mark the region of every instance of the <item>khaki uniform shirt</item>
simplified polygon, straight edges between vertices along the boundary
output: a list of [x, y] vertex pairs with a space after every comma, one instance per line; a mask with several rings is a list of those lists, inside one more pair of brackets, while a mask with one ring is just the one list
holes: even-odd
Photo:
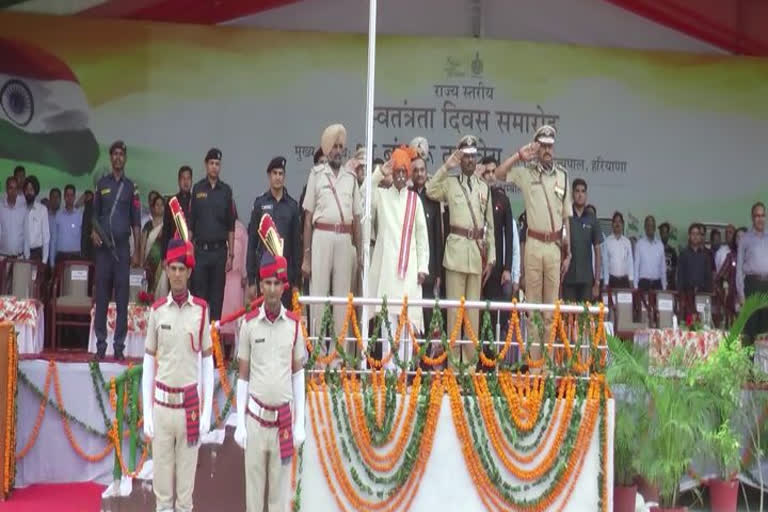
[[155, 302], [149, 316], [145, 346], [146, 350], [154, 352], [157, 363], [156, 379], [169, 387], [182, 387], [198, 382], [198, 355], [212, 348], [208, 307], [205, 301], [189, 294], [187, 300], [180, 307], [170, 295]]
[[[486, 183], [475, 176], [471, 176], [471, 191], [465, 176], [449, 176], [444, 164], [431, 179], [426, 182], [426, 193], [429, 198], [446, 203], [450, 213], [450, 225], [466, 229], [476, 229], [462, 188], [466, 191], [471, 203], [478, 229], [482, 229], [486, 225], [485, 234], [487, 263], [495, 264], [495, 255], [494, 224], [492, 203], [489, 198], [490, 190]], [[450, 233], [450, 226], [446, 226], [445, 231], [447, 236], [442, 266], [451, 271], [473, 274], [482, 274], [482, 257], [476, 241], [457, 234]]]
[[525, 165], [511, 169], [507, 176], [507, 181], [513, 183], [522, 191], [526, 212], [528, 228], [544, 233], [559, 232], [562, 228], [564, 221], [572, 215], [572, 201], [567, 172], [563, 167], [556, 164], [548, 171], [540, 171], [536, 163], [532, 162]]
[[293, 365], [303, 366], [306, 358], [305, 340], [296, 317], [281, 306], [280, 313], [273, 323], [267, 320], [264, 306], [248, 314], [240, 329], [239, 337], [238, 360], [249, 362], [249, 392], [266, 405], [278, 406], [292, 400], [292, 383]]
[[[318, 222], [330, 224], [342, 224], [351, 225], [354, 216], [360, 216], [362, 200], [356, 175], [344, 167], [339, 170], [337, 177], [328, 164], [321, 164], [313, 168], [310, 172], [307, 184], [305, 199], [302, 206], [305, 210], [313, 212], [312, 219], [313, 223]], [[338, 197], [338, 204], [333, 194], [332, 183]], [[341, 205], [341, 213], [338, 206]]]

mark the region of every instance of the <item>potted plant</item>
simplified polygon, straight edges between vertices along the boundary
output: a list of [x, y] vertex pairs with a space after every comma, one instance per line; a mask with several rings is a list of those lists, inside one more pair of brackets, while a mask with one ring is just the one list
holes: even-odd
[[611, 338], [609, 344], [612, 360], [607, 372], [612, 387], [622, 386], [639, 405], [646, 407], [648, 420], [646, 432], [637, 438], [638, 450], [635, 466], [641, 475], [659, 490], [659, 506], [650, 510], [669, 511], [686, 510], [674, 507], [677, 502], [679, 483], [697, 452], [698, 444], [703, 436], [707, 419], [711, 417], [710, 396], [701, 386], [697, 386], [690, 377], [691, 368], [684, 364], [685, 355], [682, 349], [674, 349], [662, 371], [649, 367], [647, 354], [635, 349], [630, 350], [619, 339]]
[[615, 412], [616, 410], [614, 440], [614, 512], [634, 512], [636, 503], [637, 487], [635, 480], [637, 474], [636, 463], [641, 444], [638, 440], [645, 435], [647, 416], [644, 410], [644, 404], [638, 401], [629, 399], [625, 394], [614, 389], [614, 395], [616, 403]]
[[739, 486], [737, 476], [740, 469], [742, 445], [742, 433], [734, 424], [739, 414], [743, 413], [745, 407], [743, 389], [752, 376], [752, 347], [743, 347], [740, 339], [742, 330], [748, 319], [754, 312], [768, 305], [768, 298], [761, 296], [754, 296], [747, 300], [732, 327], [713, 352], [709, 354], [708, 358], [695, 365], [691, 372], [692, 380], [711, 396], [712, 415], [705, 431], [701, 446], [702, 452], [716, 461], [718, 470], [718, 477], [709, 482], [710, 502], [712, 511], [723, 512], [736, 511]]

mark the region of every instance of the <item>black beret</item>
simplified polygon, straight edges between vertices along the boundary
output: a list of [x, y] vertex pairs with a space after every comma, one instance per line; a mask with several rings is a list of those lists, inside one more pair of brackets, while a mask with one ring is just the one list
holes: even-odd
[[267, 168], [267, 173], [270, 173], [272, 169], [280, 168], [284, 170], [286, 169], [286, 160], [283, 156], [279, 156], [273, 158], [270, 162]]
[[212, 148], [210, 149], [209, 149], [206, 155], [205, 160], [206, 162], [213, 159], [216, 160], [221, 160], [222, 156], [222, 151], [217, 148]]

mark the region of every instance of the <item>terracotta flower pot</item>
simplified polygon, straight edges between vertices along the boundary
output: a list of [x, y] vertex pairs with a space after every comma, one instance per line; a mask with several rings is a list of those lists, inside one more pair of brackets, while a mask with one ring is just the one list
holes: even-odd
[[637, 488], [636, 484], [631, 486], [614, 486], [613, 511], [616, 512], [634, 512], [635, 510]]
[[658, 488], [654, 486], [642, 476], [637, 476], [636, 481], [638, 491], [643, 497], [646, 503], [649, 502], [654, 502], [658, 503], [660, 500]]
[[737, 508], [739, 483], [736, 479], [724, 481], [716, 479], [709, 482], [710, 508], [713, 512], [736, 512]]

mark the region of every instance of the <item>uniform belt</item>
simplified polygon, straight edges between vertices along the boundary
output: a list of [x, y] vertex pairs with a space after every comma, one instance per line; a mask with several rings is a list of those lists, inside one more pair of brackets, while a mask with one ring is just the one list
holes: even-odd
[[174, 388], [166, 386], [162, 382], [156, 381], [154, 391], [154, 399], [157, 404], [170, 408], [184, 408], [185, 388]]
[[560, 231], [548, 232], [542, 232], [527, 228], [527, 236], [545, 243], [560, 242], [562, 238]]
[[316, 222], [313, 227], [318, 230], [332, 232], [339, 234], [352, 234], [352, 224], [331, 224]]
[[195, 246], [203, 250], [214, 250], [219, 249], [226, 246], [228, 242], [224, 241], [208, 242], [203, 242], [195, 241]]
[[450, 233], [455, 234], [461, 236], [470, 240], [479, 240], [483, 239], [483, 230], [468, 229], [456, 226], [450, 225]]
[[259, 403], [254, 397], [249, 395], [247, 409], [248, 414], [265, 426], [270, 426], [277, 427], [278, 415], [278, 408], [273, 408]]

